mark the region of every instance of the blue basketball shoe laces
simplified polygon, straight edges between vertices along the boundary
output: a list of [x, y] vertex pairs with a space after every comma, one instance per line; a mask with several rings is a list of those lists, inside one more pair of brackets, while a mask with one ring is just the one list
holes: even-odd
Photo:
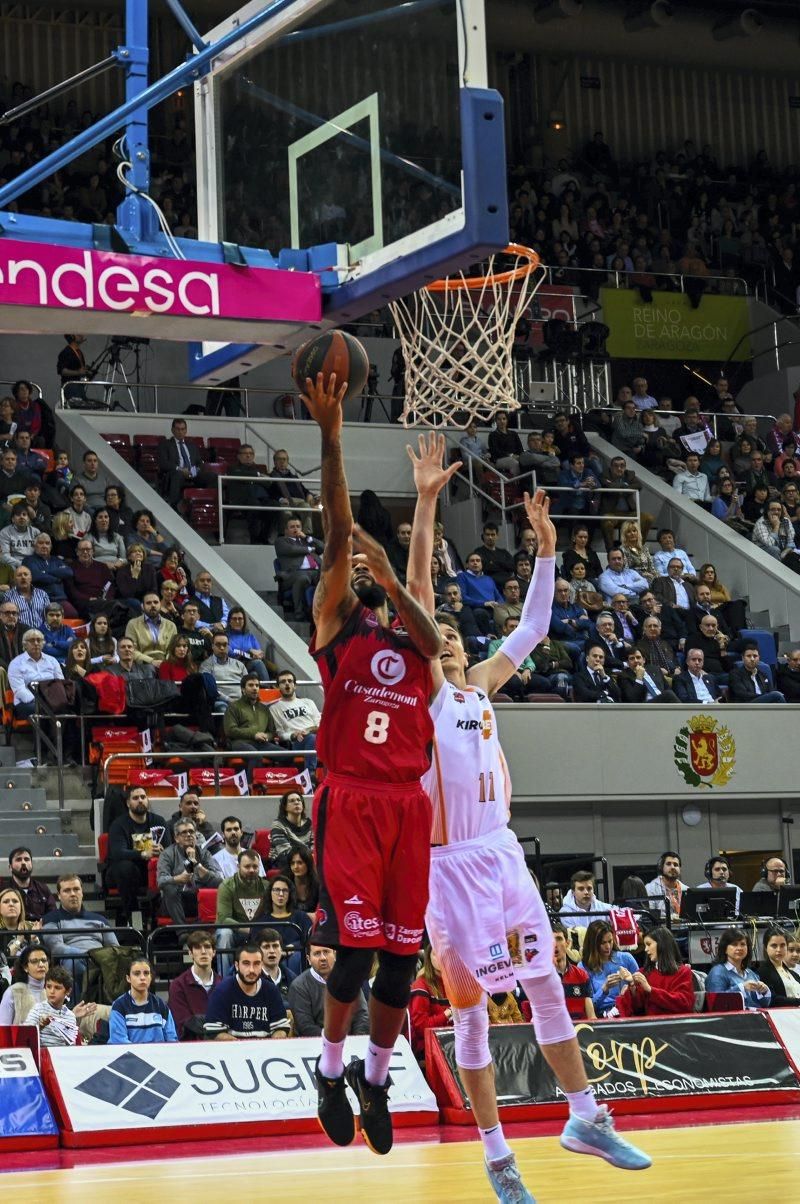
[[487, 1176], [498, 1200], [503, 1204], [536, 1204], [534, 1197], [528, 1192], [523, 1183], [516, 1162], [515, 1155], [511, 1153], [503, 1158], [484, 1163]]

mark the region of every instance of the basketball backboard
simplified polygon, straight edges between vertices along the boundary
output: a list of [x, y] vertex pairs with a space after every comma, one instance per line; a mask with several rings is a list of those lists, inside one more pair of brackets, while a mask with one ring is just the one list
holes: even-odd
[[[210, 72], [194, 86], [198, 168], [198, 234], [201, 241], [264, 247], [282, 267], [318, 273], [323, 292], [323, 326], [352, 321], [394, 298], [505, 245], [508, 237], [502, 100], [487, 88], [484, 0], [294, 0], [277, 19], [213, 61]], [[194, 344], [189, 363], [193, 380], [221, 381], [276, 354], [276, 347]], [[260, 6], [248, 3], [205, 36], [215, 42]]]

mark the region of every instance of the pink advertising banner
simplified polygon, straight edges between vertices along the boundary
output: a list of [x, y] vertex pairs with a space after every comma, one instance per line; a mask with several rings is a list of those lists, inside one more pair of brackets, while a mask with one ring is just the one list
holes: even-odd
[[207, 321], [231, 319], [247, 322], [319, 322], [322, 302], [319, 280], [312, 273], [174, 260], [0, 239], [0, 305], [60, 311], [65, 317], [83, 311], [120, 316], [200, 319]]

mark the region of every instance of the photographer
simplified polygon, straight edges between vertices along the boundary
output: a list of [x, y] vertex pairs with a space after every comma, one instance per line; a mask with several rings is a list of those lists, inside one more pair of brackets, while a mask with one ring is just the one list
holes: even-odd
[[181, 925], [187, 923], [187, 911], [193, 919], [197, 914], [197, 891], [201, 888], [218, 888], [222, 880], [209, 855], [199, 848], [196, 824], [190, 819], [179, 819], [173, 826], [175, 842], [159, 854], [157, 869], [157, 885], [162, 894], [163, 904], [172, 922]]

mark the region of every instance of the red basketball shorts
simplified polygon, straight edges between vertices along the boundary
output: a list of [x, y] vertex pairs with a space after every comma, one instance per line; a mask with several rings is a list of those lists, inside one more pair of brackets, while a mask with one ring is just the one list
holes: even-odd
[[417, 783], [395, 785], [340, 777], [329, 773], [315, 794], [313, 812], [317, 866], [321, 882], [318, 922], [314, 932], [334, 946], [382, 949], [401, 955], [413, 955], [420, 949], [428, 896], [432, 810], [428, 796]]

